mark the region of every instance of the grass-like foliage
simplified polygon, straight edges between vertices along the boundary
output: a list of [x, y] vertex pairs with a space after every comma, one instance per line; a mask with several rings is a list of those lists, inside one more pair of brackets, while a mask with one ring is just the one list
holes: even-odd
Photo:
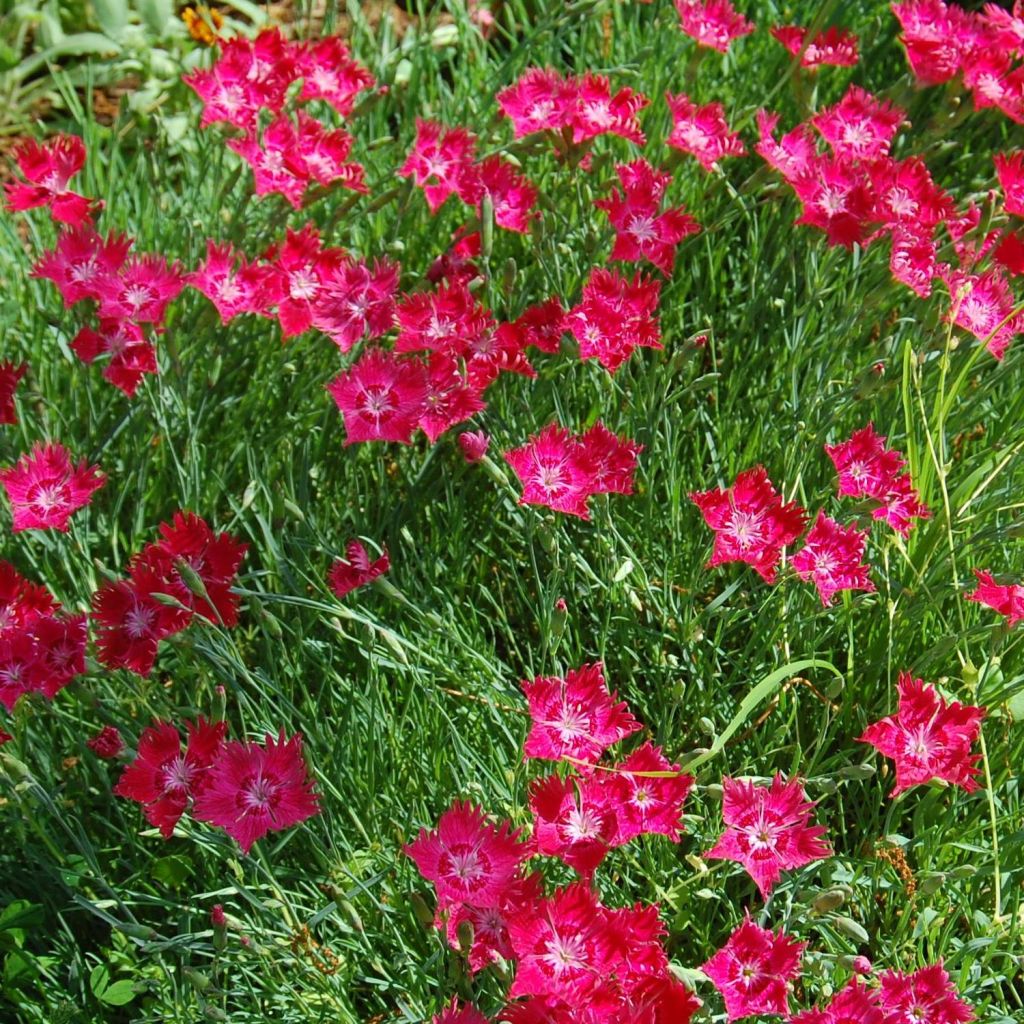
[[930, 1024], [1024, 1020], [1021, 766], [1024, 762], [1023, 590], [1024, 350], [1015, 276], [1024, 271], [1021, 19], [930, 3], [748, 3], [736, 21], [720, 1], [443, 2], [396, 14], [358, 3], [260, 33], [251, 4], [195, 14], [160, 54], [161, 81], [111, 120], [93, 115], [90, 63], [52, 71], [58, 113], [14, 149], [0, 234], [0, 506], [0, 832], [0, 1019], [30, 1022], [311, 1022], [458, 1021], [703, 1022], [774, 1017], [849, 1000], [804, 1023]]

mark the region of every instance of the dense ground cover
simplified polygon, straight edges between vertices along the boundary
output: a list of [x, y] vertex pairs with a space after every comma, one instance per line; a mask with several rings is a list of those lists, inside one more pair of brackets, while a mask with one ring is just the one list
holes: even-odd
[[[657, 902], [670, 964], [703, 1002], [693, 1020], [725, 1020], [726, 1003], [700, 969], [751, 912], [754, 921], [808, 943], [790, 1009], [823, 1005], [869, 958], [876, 971], [912, 972], [941, 960], [955, 989], [982, 1021], [1023, 1020], [1020, 773], [1024, 700], [1019, 634], [995, 609], [967, 601], [978, 568], [1009, 584], [1021, 575], [1021, 343], [998, 344], [1020, 314], [1012, 295], [1014, 204], [992, 161], [1021, 145], [1013, 98], [985, 106], [995, 87], [916, 82], [887, 5], [749, 5], [757, 29], [718, 53], [685, 34], [672, 3], [580, 2], [562, 5], [503, 3], [492, 26], [455, 4], [371, 27], [354, 4], [344, 21], [348, 46], [375, 81], [344, 115], [317, 99], [304, 109], [355, 138], [348, 160], [365, 168], [366, 190], [314, 185], [300, 209], [280, 195], [259, 196], [222, 123], [200, 127], [202, 104], [184, 82], [169, 86], [157, 105], [100, 124], [72, 80], [58, 72], [68, 131], [84, 140], [86, 165], [69, 187], [93, 199], [97, 230], [130, 234], [136, 248], [197, 271], [212, 238], [255, 260], [308, 223], [354, 259], [400, 263], [401, 294], [431, 293], [460, 274], [499, 323], [552, 296], [574, 308], [597, 267], [632, 277], [639, 267], [609, 260], [616, 233], [597, 203], [621, 187], [616, 165], [642, 157], [671, 174], [662, 208], [682, 206], [701, 229], [681, 239], [671, 274], [641, 264], [655, 281], [662, 349], [638, 348], [612, 373], [566, 332], [552, 351], [527, 350], [537, 376], [495, 371], [481, 410], [430, 440], [399, 426], [411, 443], [358, 442], [326, 386], [365, 361], [373, 339], [344, 352], [320, 329], [282, 339], [280, 297], [227, 322], [194, 286], [175, 296], [154, 339], [159, 367], [130, 398], [79, 357], [78, 333], [127, 300], [110, 292], [67, 308], [52, 281], [29, 273], [63, 230], [44, 208], [0, 217], [0, 360], [28, 366], [14, 397], [17, 422], [0, 427], [0, 466], [11, 467], [39, 441], [57, 442], [107, 476], [67, 529], [23, 529], [3, 505], [4, 560], [75, 613], [94, 613], [86, 669], [56, 694], [11, 695], [0, 756], [2, 1017], [28, 1021], [426, 1021], [456, 996], [497, 1015], [513, 967], [478, 970], [431, 925], [435, 894], [403, 849], [462, 800], [530, 832], [532, 781], [553, 772], [586, 780], [594, 752], [556, 766], [522, 756], [531, 723], [521, 682], [602, 662], [608, 683], [643, 727], [608, 752], [605, 768], [649, 739], [692, 776], [680, 841], [644, 834], [607, 852], [593, 883], [608, 908]], [[811, 224], [783, 176], [755, 152], [761, 108], [780, 114], [776, 136], [841, 101], [852, 82], [905, 112], [888, 127], [894, 160], [919, 157], [950, 200], [935, 219], [936, 258], [951, 267], [925, 298], [891, 276], [888, 236], [928, 222], [920, 210], [884, 225], [869, 198], [847, 218], [805, 189], [828, 175], [820, 163], [797, 181]], [[155, 718], [180, 726], [201, 716], [224, 721], [232, 741], [298, 735], [320, 802], [252, 844], [198, 799], [167, 839], [116, 786]], [[796, 572], [803, 527], [760, 549], [763, 575], [788, 551], [773, 583], [745, 564], [708, 565], [715, 539], [692, 495], [727, 487], [759, 464], [785, 500], [864, 532], [872, 589], [842, 590], [828, 606]], [[801, 780], [833, 852], [782, 874], [767, 902], [739, 863], [706, 857], [723, 833], [723, 778], [768, 783], [776, 773]], [[600, 423], [639, 446], [631, 493], [595, 494], [583, 520], [576, 490], [559, 510], [518, 502], [523, 489], [505, 454], [556, 422], [578, 435]], [[895, 709], [901, 672], [936, 684], [946, 700], [987, 709], [969, 754], [947, 734], [960, 785], [924, 781], [893, 798], [894, 763], [858, 738]], [[634, 114], [645, 136], [515, 133], [495, 98], [532, 67], [601, 74], [651, 100]], [[437, 214], [403, 166], [416, 147], [417, 117], [475, 133], [477, 156], [510, 155], [538, 192], [525, 234], [494, 224], [499, 207], [463, 176]], [[104, 593], [146, 546], [172, 627], [143, 676], [103, 640]], [[871, 423], [901, 453], [927, 519], [872, 518], [895, 502], [838, 495], [835, 447]], [[181, 509], [248, 546], [237, 576], [199, 584], [153, 545]], [[666, 92], [723, 108], [746, 150], [709, 167], [667, 142], [674, 126]], [[769, 32], [770, 26], [839, 23], [860, 38], [857, 66], [804, 69]], [[337, 597], [327, 573], [356, 537], [391, 566], [377, 581]], [[963, 275], [994, 273], [1011, 283], [969, 322]], [[211, 66], [217, 51], [182, 40], [167, 50], [182, 72]], [[109, 758], [89, 744], [105, 725], [118, 729], [127, 748]], [[613, 317], [594, 344], [606, 363], [627, 327]], [[480, 251], [438, 262], [467, 223]], [[458, 435], [486, 431], [489, 455], [471, 463]], [[548, 893], [578, 870], [544, 857]], [[523, 369], [519, 333], [501, 365]], [[222, 31], [256, 35], [237, 15]]]

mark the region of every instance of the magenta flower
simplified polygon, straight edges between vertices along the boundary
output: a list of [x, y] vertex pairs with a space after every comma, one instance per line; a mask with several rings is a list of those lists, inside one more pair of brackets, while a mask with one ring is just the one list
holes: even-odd
[[431, 1024], [489, 1024], [488, 1019], [478, 1010], [470, 1004], [466, 1003], [460, 1006], [454, 996], [451, 1003], [439, 1014], [433, 1016]]
[[226, 144], [251, 166], [253, 173], [255, 194], [259, 196], [275, 193], [281, 194], [296, 210], [301, 207], [304, 194], [311, 180], [311, 174], [302, 154], [302, 145], [298, 131], [290, 118], [282, 113], [260, 133], [254, 127], [240, 138], [229, 138]]
[[610, 222], [617, 232], [610, 259], [631, 262], [647, 259], [667, 276], [672, 274], [677, 245], [686, 237], [700, 231], [700, 225], [680, 206], [661, 211], [662, 198], [671, 178], [669, 174], [656, 170], [643, 158], [630, 163], [617, 165], [616, 169], [623, 191], [616, 190], [606, 199], [595, 201], [595, 206], [606, 211]]
[[519, 840], [520, 835], [507, 821], [496, 827], [486, 821], [482, 809], [469, 803], [455, 803], [443, 814], [434, 830], [421, 829], [418, 837], [404, 848], [404, 852], [413, 860], [423, 877], [435, 884], [438, 905], [446, 907], [465, 903], [477, 907], [495, 907], [501, 903], [527, 853], [527, 848]]
[[323, 186], [343, 187], [361, 194], [368, 193], [364, 168], [358, 163], [347, 160], [354, 142], [353, 137], [342, 129], [329, 130], [319, 121], [301, 111], [297, 113], [298, 130], [298, 150], [293, 156], [296, 175], [303, 166], [309, 178]]
[[328, 573], [328, 584], [335, 595], [341, 599], [353, 590], [366, 585], [386, 573], [390, 567], [390, 558], [385, 548], [376, 560], [371, 559], [364, 545], [359, 540], [351, 540], [346, 548], [346, 559], [339, 558], [334, 561]]
[[674, 842], [678, 842], [683, 831], [682, 816], [684, 803], [692, 788], [694, 781], [693, 776], [681, 773], [679, 765], [671, 763], [662, 754], [661, 749], [648, 741], [634, 751], [623, 761], [614, 767], [622, 784], [619, 788], [621, 796], [616, 807], [618, 831], [614, 845], [622, 845], [641, 834], [657, 834], [666, 836]]
[[554, 773], [535, 780], [530, 786], [529, 805], [533, 818], [532, 847], [534, 852], [562, 860], [588, 882], [615, 842], [618, 831], [613, 790], [616, 779], [608, 781], [602, 772], [598, 777], [578, 778], [574, 776], [561, 777]]
[[1024, 150], [1006, 154], [997, 154], [993, 159], [999, 181], [1004, 197], [1004, 207], [1006, 212], [1024, 218]]
[[920, 83], [926, 85], [940, 84], [954, 78], [960, 69], [962, 56], [970, 34], [970, 21], [967, 13], [958, 6], [945, 4], [942, 0], [906, 0], [906, 2], [892, 4], [892, 10], [903, 30], [901, 38], [912, 71]]
[[938, 272], [937, 245], [933, 239], [915, 230], [895, 226], [892, 230], [892, 244], [890, 254], [890, 270], [894, 280], [910, 288], [921, 298], [926, 298], [931, 294], [933, 282]]
[[0, 560], [0, 633], [11, 628], [28, 626], [40, 617], [54, 612], [60, 607], [45, 587], [31, 582], [20, 575], [10, 563]]
[[795, 223], [809, 225], [824, 232], [830, 245], [839, 245], [850, 249], [856, 243], [866, 244], [872, 218], [872, 184], [868, 172], [864, 166], [847, 158], [826, 155], [813, 157], [806, 173], [790, 182], [802, 206], [801, 215]]
[[8, 711], [12, 711], [20, 698], [27, 693], [41, 692], [44, 679], [43, 670], [34, 639], [30, 631], [18, 631], [11, 630], [0, 633], [0, 701]]
[[497, 94], [497, 101], [504, 115], [512, 120], [515, 138], [545, 130], [559, 130], [572, 124], [577, 94], [574, 82], [566, 79], [557, 72], [550, 69], [531, 68], [526, 70], [516, 83]]
[[794, 56], [800, 56], [801, 66], [815, 69], [824, 65], [839, 66], [855, 66], [858, 61], [858, 40], [854, 34], [835, 26], [831, 26], [807, 39], [808, 29], [798, 26], [779, 26], [771, 28], [771, 35], [776, 39]]
[[977, 579], [977, 588], [966, 596], [967, 600], [986, 605], [1007, 618], [1009, 627], [1013, 625], [1024, 618], [1024, 585], [1018, 584], [1001, 585], [996, 583], [991, 574], [985, 571], [975, 569], [974, 573]]
[[104, 239], [88, 223], [82, 226], [61, 232], [54, 250], [44, 252], [33, 268], [32, 276], [50, 279], [59, 290], [66, 306], [70, 306], [83, 299], [100, 299], [102, 290], [107, 291], [108, 279], [116, 276], [126, 262], [132, 241], [126, 237], [111, 232]]
[[641, 728], [624, 703], [619, 701], [616, 693], [610, 692], [603, 674], [603, 666], [598, 662], [569, 671], [564, 679], [553, 677], [537, 677], [531, 682], [524, 681], [520, 684], [527, 699], [532, 725], [524, 745], [524, 757], [558, 761], [567, 758], [592, 763], [597, 761], [605, 749]]
[[148, 254], [133, 256], [113, 274], [102, 277], [97, 284], [100, 317], [129, 320], [135, 323], [150, 323], [162, 325], [165, 319], [167, 306], [180, 292], [184, 283], [180, 266], [176, 263], [171, 265], [161, 256]]
[[[481, 197], [485, 194], [490, 195], [493, 206], [494, 221], [499, 226], [518, 233], [527, 234], [535, 215], [533, 211], [536, 204], [538, 193], [536, 188], [526, 176], [518, 172], [510, 162], [496, 155], [485, 158], [478, 166]], [[478, 216], [482, 214], [478, 204]]]
[[626, 438], [616, 436], [599, 424], [583, 435], [576, 436], [555, 424], [550, 424], [538, 435], [533, 435], [525, 446], [504, 453], [504, 457], [524, 485], [519, 504], [537, 504], [589, 520], [588, 500], [593, 494], [611, 492], [630, 494], [632, 490], [637, 457], [643, 447]]
[[88, 199], [68, 189], [68, 182], [84, 167], [86, 152], [82, 139], [75, 136], [58, 135], [41, 144], [29, 139], [17, 146], [12, 154], [27, 182], [11, 182], [6, 185], [8, 211], [18, 211], [47, 206], [55, 221], [78, 227], [88, 222], [93, 211], [102, 207], [102, 202]]
[[321, 274], [315, 297], [311, 301], [311, 324], [329, 336], [344, 354], [361, 340], [377, 338], [387, 333], [393, 325], [395, 317], [395, 297], [398, 291], [400, 266], [386, 259], [376, 261], [371, 265], [363, 261], [344, 261], [326, 266]]
[[[163, 593], [173, 596], [193, 614], [199, 614], [210, 622], [232, 627], [238, 623], [239, 597], [231, 591], [237, 582], [238, 572], [248, 546], [226, 532], [215, 533], [205, 520], [190, 511], [177, 511], [170, 522], [160, 523], [160, 540], [146, 545], [140, 553], [132, 559], [128, 570], [133, 578], [151, 573], [160, 580]], [[188, 578], [182, 572], [182, 565], [188, 568]]]
[[755, 924], [747, 912], [743, 921], [720, 950], [701, 967], [723, 996], [729, 1021], [753, 1015], [789, 1015], [788, 998], [790, 982], [800, 974], [800, 960], [806, 944], [787, 937], [781, 929], [776, 933]]
[[553, 354], [558, 352], [561, 337], [566, 332], [565, 311], [560, 301], [556, 296], [528, 307], [514, 322], [514, 326], [522, 337], [522, 348], [535, 347], [540, 351]]
[[117, 757], [126, 747], [118, 729], [112, 726], [103, 726], [100, 731], [87, 741], [87, 745], [99, 758], [110, 759]]
[[875, 201], [874, 218], [890, 229], [899, 228], [921, 238], [931, 238], [934, 229], [954, 215], [953, 201], [948, 193], [936, 184], [923, 160], [917, 157], [910, 157], [899, 161], [887, 158], [874, 161], [867, 167], [873, 187]]
[[760, 139], [754, 149], [766, 162], [783, 176], [791, 185], [815, 170], [818, 158], [816, 140], [812, 128], [806, 124], [801, 124], [777, 141], [773, 135], [781, 116], [762, 109], [758, 111], [756, 117]]
[[706, 857], [731, 860], [742, 864], [757, 884], [763, 898], [767, 899], [784, 870], [792, 870], [833, 854], [830, 844], [823, 838], [826, 828], [809, 824], [815, 803], [808, 800], [799, 779], [785, 780], [777, 773], [769, 787], [727, 777], [723, 779], [723, 819], [728, 827]]
[[490, 445], [490, 437], [483, 431], [465, 431], [459, 435], [458, 442], [467, 463], [473, 464], [482, 460]]
[[211, 765], [204, 787], [196, 796], [193, 812], [196, 819], [221, 827], [236, 840], [244, 853], [248, 853], [253, 843], [271, 831], [282, 831], [306, 820], [320, 811], [319, 798], [302, 755], [302, 738], [300, 733], [287, 740], [283, 729], [277, 737], [267, 734], [263, 743], [230, 741], [225, 743]]
[[338, 375], [326, 387], [344, 417], [346, 436], [345, 444], [377, 440], [409, 443], [423, 412], [427, 391], [425, 369], [416, 359], [403, 359], [390, 352], [379, 349], [369, 349], [347, 370]]
[[84, 614], [66, 615], [46, 616], [36, 621], [32, 630], [41, 674], [39, 690], [50, 700], [75, 677], [86, 671], [85, 658], [87, 639], [87, 620]]
[[127, 320], [108, 318], [99, 321], [97, 330], [84, 326], [77, 334], [69, 347], [87, 366], [98, 359], [104, 359], [103, 377], [130, 398], [134, 396], [145, 375], [158, 373], [158, 366], [155, 348], [138, 324]]
[[352, 114], [359, 93], [374, 87], [375, 80], [372, 74], [352, 58], [348, 49], [339, 36], [329, 36], [308, 42], [298, 53], [298, 71], [304, 81], [299, 100], [323, 99], [332, 105], [344, 118]]
[[941, 961], [910, 973], [891, 970], [880, 973], [880, 1003], [887, 1020], [911, 1019], [917, 1024], [964, 1024], [976, 1018], [972, 1007], [960, 999]]
[[951, 296], [951, 310], [945, 317], [984, 343], [988, 352], [1000, 361], [1016, 335], [1024, 331], [1024, 313], [1015, 312], [1016, 301], [1002, 268], [995, 267], [977, 275], [961, 270], [945, 270], [943, 277]]
[[510, 998], [526, 995], [547, 995], [572, 1002], [578, 1001], [599, 985], [612, 962], [611, 937], [603, 910], [595, 894], [586, 884], [578, 883], [556, 891], [551, 897], [521, 908], [509, 920], [509, 934], [517, 960], [516, 977], [509, 991]]
[[20, 381], [28, 370], [28, 364], [15, 365], [11, 360], [0, 362], [0, 424], [14, 424], [18, 422], [14, 398], [16, 390]]
[[979, 736], [985, 708], [944, 700], [932, 686], [904, 671], [898, 676], [898, 713], [871, 724], [859, 738], [896, 762], [896, 784], [890, 795], [895, 796], [912, 786], [939, 779], [973, 792], [980, 787], [975, 778], [980, 772], [976, 765], [982, 755], [971, 755], [971, 747]]
[[674, 0], [683, 32], [695, 39], [699, 45], [726, 53], [733, 40], [752, 33], [756, 26], [737, 12], [728, 0]]
[[222, 746], [227, 724], [200, 718], [194, 722], [185, 722], [187, 741], [183, 752], [179, 731], [172, 723], [156, 721], [141, 734], [135, 759], [126, 767], [113, 793], [142, 804], [146, 820], [159, 829], [165, 839], [169, 838], [186, 808], [208, 786], [210, 769]]
[[193, 272], [185, 276], [184, 282], [204, 294], [216, 307], [223, 325], [242, 314], [265, 314], [269, 306], [274, 304], [276, 297], [273, 287], [274, 269], [251, 262], [233, 248], [230, 243], [219, 245], [212, 240], [207, 240], [207, 257]]
[[160, 641], [182, 630], [188, 625], [191, 616], [187, 608], [173, 606], [157, 599], [154, 595], [167, 593], [168, 585], [159, 575], [143, 566], [137, 566], [130, 579], [105, 583], [92, 597], [92, 621], [96, 631], [96, 641], [99, 660], [107, 669], [126, 668], [142, 676], [148, 675], [155, 662]]
[[285, 241], [268, 249], [265, 257], [273, 273], [269, 283], [268, 304], [277, 304], [277, 315], [284, 337], [288, 338], [302, 333], [312, 325], [315, 306], [327, 280], [348, 259], [342, 249], [323, 247], [317, 229], [312, 224], [308, 224], [298, 231], [287, 229]]
[[837, 158], [849, 160], [876, 160], [888, 156], [890, 145], [905, 114], [903, 110], [877, 98], [856, 85], [851, 85], [838, 104], [823, 109], [810, 120], [832, 149]]
[[243, 130], [254, 128], [261, 108], [277, 113], [283, 108], [288, 88], [303, 72], [298, 62], [301, 49], [288, 42], [278, 28], [264, 29], [254, 40], [238, 34], [219, 41], [221, 55], [209, 71], [196, 70], [182, 79], [197, 93], [204, 105], [201, 122], [204, 126], [217, 121], [224, 121]]
[[876, 433], [872, 423], [853, 433], [849, 439], [838, 444], [824, 446], [839, 475], [839, 496], [867, 497], [882, 501], [892, 489], [905, 464], [905, 460], [900, 452], [886, 447], [886, 437]]
[[504, 892], [498, 905], [490, 907], [476, 907], [466, 903], [446, 907], [442, 913], [447, 940], [452, 949], [460, 949], [459, 929], [462, 922], [468, 922], [473, 928], [473, 942], [468, 955], [470, 971], [475, 972], [494, 964], [499, 958], [509, 962], [514, 956], [508, 932], [508, 917], [522, 907], [533, 904], [543, 898], [543, 879], [538, 873], [533, 872], [523, 877], [514, 879]]
[[685, 94], [673, 95], [667, 92], [666, 97], [673, 120], [673, 130], [666, 141], [669, 146], [696, 157], [706, 171], [711, 171], [722, 158], [743, 155], [746, 151], [744, 144], [737, 133], [731, 131], [726, 121], [724, 107], [721, 103], [715, 102], [702, 106], [692, 103]]
[[89, 504], [95, 491], [105, 484], [106, 478], [97, 466], [88, 466], [84, 460], [74, 467], [69, 451], [57, 443], [37, 443], [30, 454], [23, 455], [14, 466], [0, 472], [0, 483], [6, 491], [12, 507], [14, 532], [31, 529], [54, 529], [67, 533], [69, 520], [73, 513]]
[[609, 79], [605, 76], [588, 72], [574, 80], [576, 99], [572, 121], [573, 143], [578, 144], [604, 134], [613, 134], [629, 140], [641, 146], [645, 145], [645, 137], [636, 115], [649, 104], [649, 99], [625, 86], [613, 94]]
[[657, 313], [661, 281], [638, 272], [630, 279], [608, 268], [596, 268], [583, 288], [581, 300], [565, 317], [564, 325], [578, 340], [581, 359], [595, 358], [610, 372], [615, 373], [637, 347], [662, 348], [660, 329]]
[[477, 300], [462, 282], [440, 286], [435, 292], [421, 292], [408, 295], [397, 305], [398, 336], [395, 343], [395, 352], [427, 351], [443, 353], [458, 357], [470, 355], [487, 340], [494, 331], [494, 319], [489, 311]]
[[921, 502], [908, 474], [903, 474], [897, 478], [892, 489], [886, 496], [883, 505], [873, 510], [872, 515], [874, 519], [884, 521], [903, 536], [907, 536], [912, 528], [914, 519], [928, 519], [932, 512]]
[[887, 1024], [891, 1020], [879, 1007], [879, 992], [862, 984], [855, 977], [837, 994], [825, 1008], [802, 1011], [791, 1018], [791, 1024]]
[[870, 568], [862, 562], [864, 547], [868, 537], [867, 531], [860, 531], [854, 526], [844, 527], [820, 511], [818, 517], [805, 539], [803, 548], [793, 555], [791, 563], [798, 576], [804, 580], [813, 580], [823, 605], [829, 606], [835, 593], [844, 590], [875, 591], [875, 586], [869, 576]]
[[422, 187], [431, 213], [435, 215], [450, 194], [458, 194], [471, 204], [475, 204], [478, 175], [475, 166], [476, 136], [462, 128], [447, 129], [435, 121], [417, 119], [414, 145], [402, 167], [397, 172], [400, 176], [412, 178], [417, 185]]
[[443, 353], [431, 353], [427, 369], [427, 389], [423, 408], [418, 423], [432, 444], [451, 427], [470, 418], [485, 408], [485, 404], [481, 397], [483, 390], [490, 382], [490, 377], [481, 380], [473, 374], [473, 366], [463, 366], [454, 355]]
[[793, 542], [803, 530], [806, 520], [805, 511], [795, 503], [784, 503], [771, 483], [763, 466], [758, 465], [739, 474], [731, 488], [691, 493], [689, 497], [699, 508], [707, 524], [715, 533], [713, 553], [706, 567], [712, 567], [731, 561], [740, 561], [750, 565], [768, 583], [774, 583], [783, 548]]

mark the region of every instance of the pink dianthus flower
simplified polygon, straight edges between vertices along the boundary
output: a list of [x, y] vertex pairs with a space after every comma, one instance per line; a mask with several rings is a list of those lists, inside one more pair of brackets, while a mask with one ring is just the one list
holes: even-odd
[[769, 787], [727, 777], [723, 779], [723, 819], [728, 827], [705, 857], [732, 860], [742, 864], [757, 884], [763, 898], [767, 899], [784, 871], [798, 868], [831, 855], [833, 849], [823, 837], [826, 831], [824, 827], [809, 824], [815, 803], [808, 800], [802, 784], [798, 779], [785, 780], [777, 773]]
[[896, 713], [869, 726], [858, 740], [871, 744], [885, 756], [894, 759], [896, 768], [896, 784], [890, 796], [895, 796], [906, 789], [938, 778], [971, 792], [980, 788], [975, 778], [981, 772], [976, 766], [982, 755], [971, 755], [971, 747], [978, 738], [986, 709], [944, 700], [932, 686], [904, 671], [898, 678], [898, 708]]
[[193, 811], [195, 818], [220, 827], [236, 840], [244, 853], [248, 853], [253, 843], [271, 831], [281, 831], [300, 823], [320, 812], [319, 798], [302, 755], [302, 738], [299, 733], [286, 740], [283, 729], [277, 737], [267, 734], [263, 743], [230, 741], [225, 743], [210, 766], [205, 785], [196, 796]]

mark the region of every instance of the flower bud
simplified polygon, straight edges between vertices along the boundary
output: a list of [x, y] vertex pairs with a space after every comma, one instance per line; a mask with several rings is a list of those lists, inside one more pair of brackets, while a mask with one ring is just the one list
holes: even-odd
[[821, 914], [829, 912], [838, 909], [845, 901], [845, 894], [840, 890], [836, 889], [832, 889], [820, 893], [816, 896], [811, 905], [814, 912]]

